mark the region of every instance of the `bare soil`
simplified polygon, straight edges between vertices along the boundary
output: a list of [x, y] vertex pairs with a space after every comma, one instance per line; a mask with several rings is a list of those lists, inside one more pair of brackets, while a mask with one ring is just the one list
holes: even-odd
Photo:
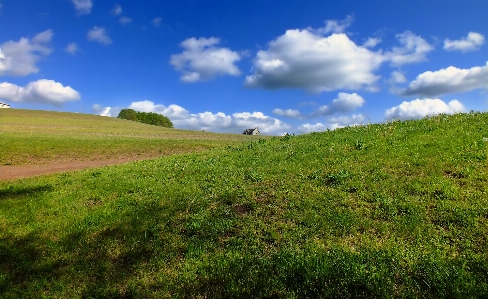
[[110, 165], [121, 164], [139, 160], [153, 159], [162, 156], [160, 155], [149, 155], [147, 156], [136, 155], [132, 156], [127, 156], [108, 159], [78, 160], [44, 161], [40, 164], [14, 165], [0, 165], [0, 181], [11, 180], [42, 175], [72, 171], [106, 166]]

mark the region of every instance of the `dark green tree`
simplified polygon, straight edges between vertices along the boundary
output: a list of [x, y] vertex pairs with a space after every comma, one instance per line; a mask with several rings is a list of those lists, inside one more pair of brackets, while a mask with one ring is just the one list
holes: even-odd
[[134, 121], [136, 121], [147, 124], [169, 128], [173, 128], [173, 124], [166, 116], [159, 114], [151, 112], [138, 112], [132, 109], [122, 109], [117, 117], [123, 119]]
[[117, 117], [118, 118], [134, 121], [138, 121], [137, 117], [137, 113], [135, 110], [131, 109], [122, 109]]

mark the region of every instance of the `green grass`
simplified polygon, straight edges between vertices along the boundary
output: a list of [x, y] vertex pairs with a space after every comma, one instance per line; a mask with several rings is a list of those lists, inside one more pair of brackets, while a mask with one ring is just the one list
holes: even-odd
[[488, 170], [487, 159], [488, 113], [470, 113], [450, 116], [442, 115], [428, 119], [345, 128], [329, 132], [255, 140], [242, 145], [222, 147], [203, 152], [178, 155], [116, 166], [0, 183], [0, 293], [5, 298], [364, 298], [484, 298], [488, 292]]
[[83, 114], [13, 109], [0, 109], [0, 134], [1, 138], [0, 157], [0, 165], [11, 165], [44, 164], [54, 161], [71, 160], [103, 160], [126, 156], [131, 157], [143, 156], [148, 157], [157, 157], [177, 153], [192, 152], [222, 146], [238, 144], [251, 137], [238, 134], [222, 134], [163, 128], [120, 119]]

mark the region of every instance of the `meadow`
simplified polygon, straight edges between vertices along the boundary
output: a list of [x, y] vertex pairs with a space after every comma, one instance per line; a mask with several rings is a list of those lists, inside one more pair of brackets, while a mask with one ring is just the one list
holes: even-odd
[[[254, 138], [194, 153], [185, 153], [121, 165], [11, 181], [0, 182], [0, 294], [5, 298], [483, 298], [488, 292], [488, 167], [487, 163], [488, 113], [445, 115], [414, 121], [399, 121], [344, 128], [332, 131], [304, 135], [267, 138]], [[7, 134], [17, 134], [11, 125]]]
[[163, 128], [126, 120], [83, 114], [47, 111], [12, 109], [0, 109], [0, 132], [1, 136], [0, 159], [0, 165], [19, 165], [48, 164], [54, 161], [91, 160], [105, 160], [123, 156], [132, 157], [142, 156], [147, 158], [187, 152], [192, 152], [232, 144], [236, 144], [250, 138], [246, 136], [237, 134], [224, 134]]

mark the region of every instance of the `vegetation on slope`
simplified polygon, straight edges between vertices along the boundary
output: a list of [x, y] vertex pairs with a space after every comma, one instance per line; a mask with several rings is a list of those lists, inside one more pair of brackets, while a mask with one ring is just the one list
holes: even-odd
[[6, 298], [132, 298], [250, 298], [356, 298], [447, 298], [483, 298], [488, 292], [488, 185], [487, 148], [484, 138], [488, 137], [488, 113], [470, 113], [451, 116], [442, 115], [428, 119], [345, 128], [329, 132], [269, 139], [197, 153], [180, 155], [87, 171], [0, 183], [0, 293]]
[[182, 130], [164, 128], [113, 118], [91, 115], [71, 113], [14, 109], [0, 109], [0, 132], [1, 136], [0, 157], [0, 165], [8, 165], [45, 164], [55, 161], [76, 160], [106, 160], [116, 157], [133, 156], [156, 157], [179, 153], [192, 152], [222, 146], [239, 144], [252, 137], [236, 134], [221, 134]]
[[117, 118], [129, 120], [162, 127], [173, 128], [173, 124], [166, 116], [152, 112], [142, 112], [136, 111], [132, 109], [122, 109], [117, 117]]

